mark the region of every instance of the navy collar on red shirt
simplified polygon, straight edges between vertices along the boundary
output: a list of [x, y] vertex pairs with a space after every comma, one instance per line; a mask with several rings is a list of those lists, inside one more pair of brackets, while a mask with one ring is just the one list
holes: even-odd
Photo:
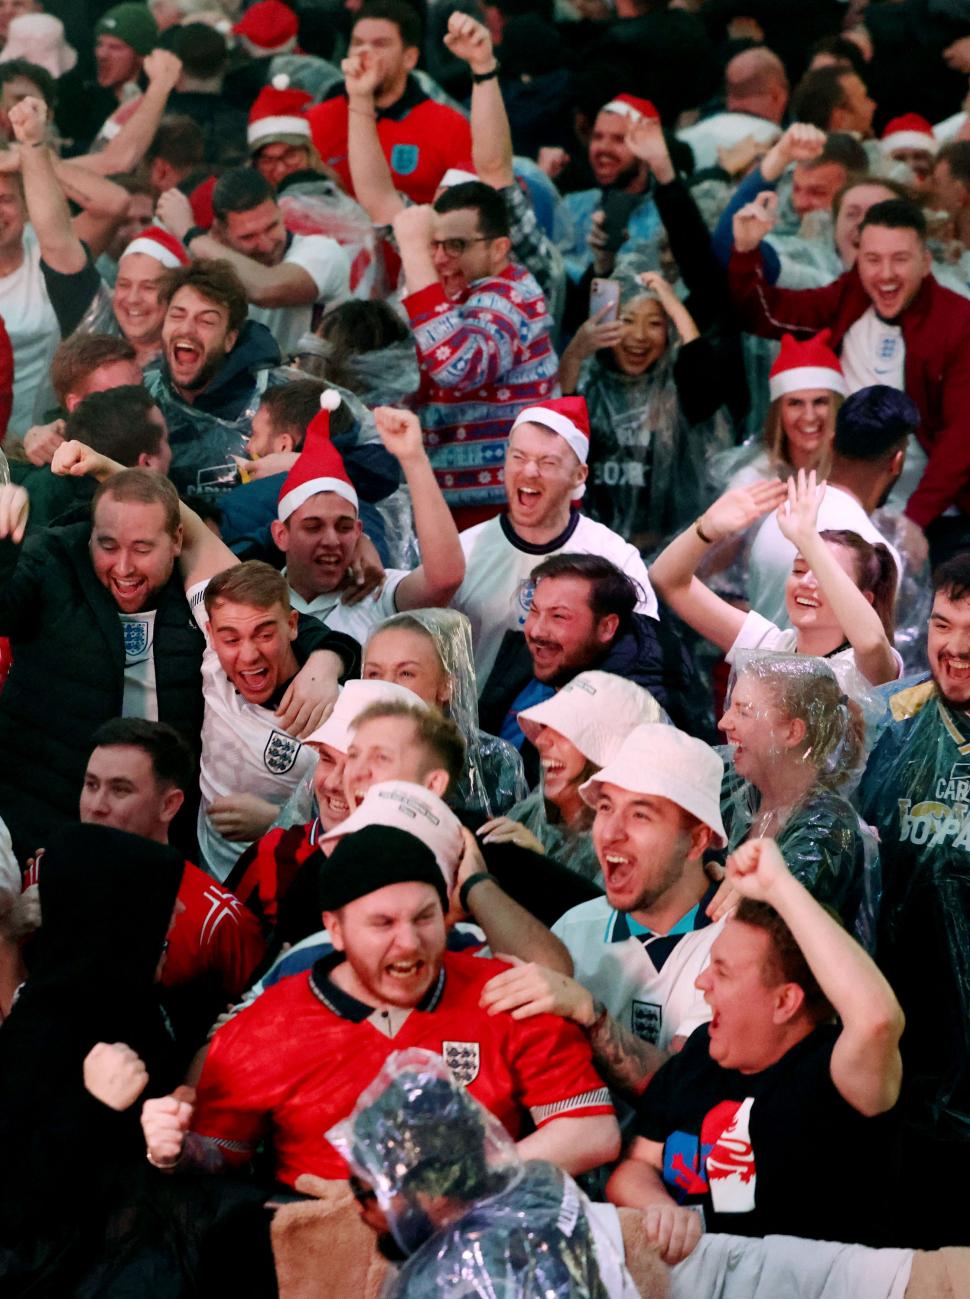
[[[377, 1008], [361, 1001], [339, 987], [331, 977], [333, 970], [346, 959], [343, 952], [335, 951], [315, 962], [310, 972], [309, 980], [311, 989], [320, 1001], [334, 1014], [353, 1023], [362, 1023], [374, 1015]], [[436, 1009], [442, 997], [445, 983], [445, 972], [443, 964], [437, 979], [414, 1009], [429, 1012]]]
[[[396, 121], [401, 121], [415, 108], [429, 99], [428, 95], [423, 91], [417, 79], [409, 74], [403, 94], [393, 103], [383, 108], [376, 107], [376, 116], [378, 121], [385, 119]], [[345, 86], [341, 83], [323, 102], [339, 95], [348, 98]]]

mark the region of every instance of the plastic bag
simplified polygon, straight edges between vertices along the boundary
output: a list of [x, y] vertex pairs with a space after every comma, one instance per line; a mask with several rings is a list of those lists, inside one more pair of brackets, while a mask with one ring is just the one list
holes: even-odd
[[[508, 1132], [453, 1077], [441, 1056], [412, 1048], [391, 1055], [375, 1082], [364, 1091], [351, 1116], [326, 1134], [358, 1176], [372, 1185], [396, 1241], [409, 1256], [390, 1292], [401, 1299], [442, 1299], [456, 1295], [486, 1299], [598, 1299], [637, 1293], [624, 1267], [600, 1232], [594, 1237], [587, 1199], [569, 1176], [548, 1163], [522, 1163]], [[603, 1257], [618, 1284], [607, 1289], [600, 1271]]]
[[299, 235], [325, 235], [337, 241], [347, 252], [351, 262], [350, 289], [352, 295], [361, 298], [385, 297], [389, 287], [385, 280], [383, 257], [378, 253], [377, 239], [371, 219], [361, 206], [331, 182], [321, 177], [307, 182], [298, 181], [288, 186], [278, 200], [286, 228]]

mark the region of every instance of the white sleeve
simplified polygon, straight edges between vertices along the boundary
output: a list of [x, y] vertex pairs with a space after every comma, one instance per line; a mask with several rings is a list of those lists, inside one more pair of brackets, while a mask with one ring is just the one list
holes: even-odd
[[4, 822], [0, 819], [0, 889], [5, 889], [15, 896], [20, 894], [22, 886], [21, 872], [13, 852], [11, 836]]
[[204, 596], [209, 580], [196, 583], [186, 590], [186, 596], [191, 611], [198, 625], [205, 635], [209, 619], [204, 603]]
[[345, 250], [333, 239], [320, 235], [310, 235], [295, 240], [285, 258], [288, 264], [297, 265], [308, 273], [316, 285], [318, 300], [329, 304], [344, 301], [350, 294], [350, 260]]
[[637, 612], [659, 620], [659, 610], [657, 598], [652, 586], [647, 568], [640, 554], [634, 547], [630, 544], [620, 566], [623, 572], [637, 583], [644, 593], [644, 598], [638, 603]]
[[391, 569], [386, 572], [384, 583], [378, 599], [378, 604], [383, 617], [390, 617], [399, 612], [396, 600], [396, 591], [402, 580], [409, 575], [410, 570], [401, 570]]
[[732, 665], [739, 650], [760, 649], [781, 652], [789, 652], [795, 650], [796, 638], [794, 631], [781, 629], [752, 609], [746, 616], [739, 634], [725, 656], [727, 662]]

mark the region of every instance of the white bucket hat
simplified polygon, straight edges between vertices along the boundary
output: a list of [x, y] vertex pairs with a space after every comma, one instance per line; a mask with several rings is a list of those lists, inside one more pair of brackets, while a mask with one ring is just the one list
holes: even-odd
[[614, 758], [580, 788], [580, 794], [589, 806], [595, 806], [603, 783], [612, 784], [630, 792], [666, 798], [708, 826], [715, 833], [716, 846], [725, 847], [727, 842], [720, 809], [720, 798], [724, 767], [722, 760], [709, 745], [671, 726], [650, 723], [638, 726], [629, 734]]
[[28, 13], [14, 18], [9, 25], [7, 42], [0, 54], [0, 61], [5, 62], [20, 58], [42, 67], [56, 79], [74, 68], [77, 62], [77, 52], [66, 41], [63, 23], [53, 15], [42, 13]]
[[320, 843], [335, 843], [346, 836], [370, 826], [383, 826], [401, 830], [417, 838], [429, 848], [444, 876], [447, 890], [450, 895], [464, 845], [461, 825], [454, 813], [436, 794], [420, 785], [405, 781], [385, 781], [374, 785], [368, 790], [362, 802], [345, 820], [321, 837]]
[[552, 697], [519, 713], [518, 722], [527, 739], [534, 742], [540, 728], [547, 726], [567, 739], [591, 762], [601, 768], [612, 760], [631, 731], [643, 723], [659, 723], [663, 716], [661, 707], [649, 692], [635, 683], [608, 672], [588, 671], [577, 675]]
[[399, 701], [423, 709], [427, 709], [427, 704], [411, 690], [392, 682], [354, 679], [347, 682], [342, 688], [332, 711], [325, 721], [303, 742], [309, 744], [325, 744], [342, 754], [347, 752], [355, 719], [369, 706], [378, 702]]

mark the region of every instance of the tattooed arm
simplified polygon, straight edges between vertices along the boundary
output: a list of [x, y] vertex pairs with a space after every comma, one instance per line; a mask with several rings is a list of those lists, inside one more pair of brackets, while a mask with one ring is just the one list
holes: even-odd
[[594, 1062], [607, 1083], [613, 1088], [638, 1096], [644, 1092], [651, 1078], [669, 1057], [667, 1053], [624, 1028], [607, 1010], [603, 1003], [593, 999], [594, 1019], [586, 1027], [594, 1055]]
[[605, 1081], [612, 1087], [638, 1096], [644, 1091], [651, 1077], [668, 1058], [668, 1054], [627, 1030], [611, 1016], [604, 1005], [578, 980], [533, 962], [515, 961], [514, 965], [491, 979], [483, 988], [480, 1003], [490, 1014], [509, 1012], [516, 1020], [543, 1013], [559, 1015], [579, 1025], [586, 1031], [594, 1053], [594, 1060]]

